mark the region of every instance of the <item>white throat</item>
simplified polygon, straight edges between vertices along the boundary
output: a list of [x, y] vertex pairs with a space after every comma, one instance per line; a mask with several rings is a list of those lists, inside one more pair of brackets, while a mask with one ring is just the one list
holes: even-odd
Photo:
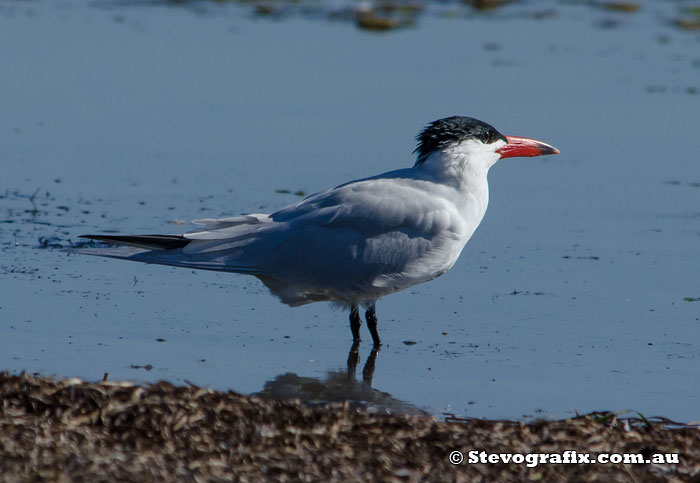
[[477, 140], [471, 139], [432, 153], [417, 168], [430, 173], [437, 180], [463, 189], [467, 186], [486, 184], [488, 171], [498, 160], [501, 156], [495, 151], [506, 143], [501, 140], [488, 144], [484, 144]]

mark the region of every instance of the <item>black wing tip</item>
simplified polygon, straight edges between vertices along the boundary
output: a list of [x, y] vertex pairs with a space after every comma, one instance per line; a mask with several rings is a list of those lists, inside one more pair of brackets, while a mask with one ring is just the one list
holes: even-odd
[[182, 248], [192, 241], [181, 235], [159, 235], [153, 234], [151, 235], [80, 235], [79, 238], [89, 239], [94, 240], [117, 244], [128, 245], [151, 249], [173, 249]]

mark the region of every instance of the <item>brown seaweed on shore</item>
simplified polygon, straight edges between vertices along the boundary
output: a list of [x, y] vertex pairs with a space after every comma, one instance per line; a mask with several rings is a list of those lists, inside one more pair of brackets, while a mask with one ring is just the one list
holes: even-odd
[[[123, 382], [87, 383], [77, 379], [55, 380], [0, 372], [0, 481], [214, 481], [225, 480], [258, 481], [532, 481], [690, 481], [700, 475], [700, 431], [696, 428], [665, 429], [662, 422], [617, 420], [609, 413], [600, 413], [559, 421], [516, 422], [469, 419], [441, 422], [430, 416], [377, 414], [350, 409], [346, 403], [331, 403], [311, 406], [298, 400], [270, 400], [191, 386], [179, 387], [164, 382], [141, 386]], [[679, 464], [541, 464], [531, 468], [524, 464], [451, 464], [447, 457], [453, 450], [498, 453], [562, 453], [567, 450], [596, 453], [679, 453]]]

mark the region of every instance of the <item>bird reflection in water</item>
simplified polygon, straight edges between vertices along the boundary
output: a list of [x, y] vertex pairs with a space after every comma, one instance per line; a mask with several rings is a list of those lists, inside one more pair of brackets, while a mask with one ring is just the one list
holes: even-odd
[[350, 348], [347, 361], [347, 370], [328, 371], [325, 378], [304, 377], [293, 373], [282, 374], [265, 383], [263, 390], [251, 395], [276, 399], [300, 399], [309, 403], [347, 402], [351, 408], [362, 408], [373, 412], [415, 414], [427, 414], [409, 403], [394, 398], [391, 394], [371, 388], [379, 347], [373, 347], [364, 365], [362, 373], [362, 381], [358, 381], [356, 377], [356, 370], [360, 362], [359, 341], [355, 341]]
[[[347, 365], [347, 377], [349, 378], [355, 379], [357, 366], [360, 361], [359, 346], [361, 341], [355, 339], [348, 354]], [[367, 359], [363, 368], [362, 374], [364, 383], [371, 387], [373, 375], [374, 375], [376, 361], [379, 350], [379, 346], [375, 345]]]

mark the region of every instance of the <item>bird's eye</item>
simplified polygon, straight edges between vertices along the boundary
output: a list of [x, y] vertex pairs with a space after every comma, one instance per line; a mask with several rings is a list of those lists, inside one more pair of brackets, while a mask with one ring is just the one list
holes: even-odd
[[482, 132], [481, 139], [484, 144], [488, 144], [492, 142], [493, 138], [493, 132], [489, 130]]

